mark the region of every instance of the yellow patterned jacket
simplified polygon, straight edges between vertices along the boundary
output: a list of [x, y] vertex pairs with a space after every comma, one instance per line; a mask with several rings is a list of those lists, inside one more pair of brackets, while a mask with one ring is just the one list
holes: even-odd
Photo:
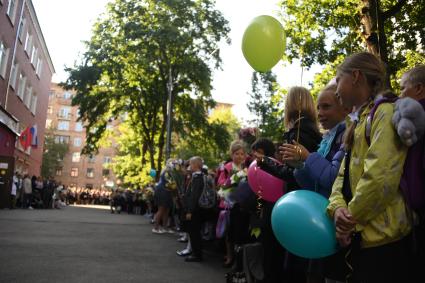
[[[362, 244], [363, 248], [379, 246], [399, 240], [408, 234], [411, 229], [411, 222], [407, 216], [405, 204], [399, 188], [399, 184], [407, 151], [407, 148], [403, 146], [392, 124], [393, 104], [389, 103], [382, 103], [376, 111], [373, 119], [370, 138], [371, 142], [370, 147], [367, 143], [365, 136], [366, 119], [373, 105], [372, 101], [360, 115], [358, 124], [355, 130], [354, 143], [352, 148], [351, 159], [349, 167], [350, 182], [353, 199], [348, 203], [348, 209], [357, 222], [356, 231], [361, 233]], [[335, 210], [340, 207], [347, 207], [341, 191], [343, 183], [344, 167], [344, 160], [333, 186], [327, 211], [329, 216], [333, 218]], [[352, 121], [347, 121], [347, 129]]]

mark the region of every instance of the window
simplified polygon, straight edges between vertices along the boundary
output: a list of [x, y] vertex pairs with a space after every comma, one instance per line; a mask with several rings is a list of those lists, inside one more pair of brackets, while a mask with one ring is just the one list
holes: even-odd
[[12, 23], [13, 24], [15, 17], [17, 5], [16, 0], [9, 0], [9, 6], [8, 4], [7, 12], [6, 12], [10, 19], [11, 19]]
[[91, 163], [95, 163], [95, 156], [93, 155], [89, 155], [88, 158], [88, 162]]
[[68, 144], [69, 142], [70, 137], [68, 136], [64, 136], [58, 135], [56, 136], [55, 137], [55, 143], [64, 143]]
[[78, 168], [71, 168], [71, 177], [78, 177]]
[[67, 106], [62, 106], [59, 111], [58, 114], [59, 117], [62, 118], [69, 119], [71, 114], [71, 107]]
[[8, 50], [5, 45], [1, 40], [0, 42], [0, 76], [4, 78], [5, 78], [5, 75], [7, 62], [9, 50]]
[[36, 94], [37, 93], [32, 93], [31, 100], [31, 105], [30, 109], [33, 115], [34, 114], [35, 116], [37, 106], [37, 102], [38, 98]]
[[104, 165], [105, 164], [111, 163], [112, 160], [110, 156], [104, 156], [103, 161]]
[[67, 121], [58, 121], [58, 125], [57, 129], [60, 130], [68, 131], [69, 129], [69, 122]]
[[76, 147], [80, 147], [82, 143], [82, 139], [80, 137], [76, 137], [75, 139], [74, 137], [74, 146]]
[[76, 122], [75, 127], [75, 131], [80, 132], [83, 130], [83, 127], [81, 122]]
[[10, 85], [15, 91], [16, 85], [16, 83], [18, 71], [19, 65], [15, 62], [12, 67], [12, 68], [10, 76]]
[[52, 123], [52, 120], [50, 119], [46, 119], [46, 127], [47, 129], [51, 127]]
[[72, 162], [80, 162], [80, 152], [73, 152], [72, 157]]
[[48, 114], [52, 114], [53, 112], [53, 107], [52, 106], [48, 106], [47, 112]]
[[32, 91], [32, 87], [30, 86], [28, 86], [24, 95], [24, 100], [23, 98], [24, 103], [29, 110], [31, 105]]
[[37, 59], [36, 69], [36, 73], [40, 79], [41, 75], [41, 74], [43, 63], [42, 59], [39, 56]]
[[103, 169], [102, 172], [102, 176], [104, 177], [109, 176], [110, 172], [110, 170], [108, 169]]
[[18, 86], [17, 94], [20, 99], [21, 97], [21, 100], [24, 100], [24, 96], [26, 88], [26, 79], [25, 75], [21, 72], [19, 75]]
[[66, 91], [63, 93], [63, 98], [66, 99], [71, 99], [72, 98], [72, 94], [70, 92]]
[[23, 42], [23, 37], [25, 30], [26, 24], [26, 20], [27, 19], [23, 18], [20, 23], [19, 30], [19, 32], [18, 37], [21, 42]]
[[62, 168], [57, 168], [56, 171], [56, 176], [62, 176]]
[[94, 178], [94, 168], [87, 168], [87, 177], [90, 178]]
[[38, 57], [38, 48], [34, 47], [32, 50], [31, 57], [31, 63], [35, 68], [36, 64], [36, 60]]
[[30, 32], [27, 32], [26, 41], [25, 40], [25, 45], [24, 49], [28, 57], [29, 57], [30, 53], [31, 54], [33, 46], [32, 44], [33, 40], [33, 36], [28, 33]]

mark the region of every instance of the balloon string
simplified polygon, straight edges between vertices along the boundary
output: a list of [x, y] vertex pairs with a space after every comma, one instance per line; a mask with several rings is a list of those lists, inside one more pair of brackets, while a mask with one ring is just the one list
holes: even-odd
[[260, 216], [262, 208], [262, 202], [261, 204], [262, 196], [262, 187], [259, 183], [257, 172], [258, 168], [256, 166], [254, 169], [255, 174], [255, 178], [257, 182], [259, 188], [257, 196], [257, 214]]

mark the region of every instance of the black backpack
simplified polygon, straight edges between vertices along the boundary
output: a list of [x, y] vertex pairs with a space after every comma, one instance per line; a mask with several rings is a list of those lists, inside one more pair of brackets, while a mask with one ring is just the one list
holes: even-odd
[[198, 201], [198, 204], [200, 208], [206, 209], [210, 209], [215, 207], [217, 203], [217, 193], [214, 187], [214, 181], [209, 178], [205, 175], [203, 175], [203, 182], [204, 184], [202, 192]]

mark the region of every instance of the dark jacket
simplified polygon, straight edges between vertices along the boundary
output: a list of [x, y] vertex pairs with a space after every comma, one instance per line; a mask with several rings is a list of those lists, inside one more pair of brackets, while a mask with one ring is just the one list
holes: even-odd
[[195, 212], [200, 209], [199, 208], [199, 204], [198, 203], [204, 187], [203, 174], [202, 172], [196, 172], [192, 174], [192, 177], [185, 194], [184, 199], [185, 197], [185, 209], [187, 213], [191, 213]]
[[[298, 127], [299, 129], [299, 137], [298, 142], [304, 146], [309, 152], [316, 152], [320, 143], [321, 139], [321, 135], [317, 127], [314, 122], [307, 118], [301, 118], [301, 120], [297, 122], [293, 128], [288, 131], [283, 135], [283, 139], [285, 143], [292, 143], [293, 140], [297, 141], [298, 133]], [[273, 161], [272, 159], [266, 157], [258, 164], [261, 169], [279, 178], [284, 180], [286, 185], [286, 191], [289, 192], [300, 188], [296, 181], [294, 177], [294, 168], [286, 164], [281, 165]]]

